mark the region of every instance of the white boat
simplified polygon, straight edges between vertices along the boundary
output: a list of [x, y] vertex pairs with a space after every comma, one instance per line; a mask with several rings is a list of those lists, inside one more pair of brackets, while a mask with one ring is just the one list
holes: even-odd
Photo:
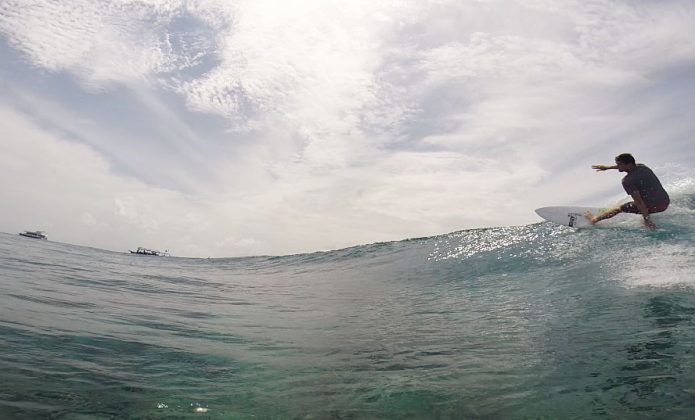
[[142, 247], [138, 247], [136, 251], [130, 250], [128, 251], [132, 254], [144, 255], [153, 256], [167, 256], [168, 254], [168, 250], [165, 250], [164, 252], [157, 250], [150, 249]]
[[40, 239], [47, 240], [47, 236], [46, 236], [44, 231], [25, 231], [18, 234], [25, 237], [27, 237], [36, 239]]

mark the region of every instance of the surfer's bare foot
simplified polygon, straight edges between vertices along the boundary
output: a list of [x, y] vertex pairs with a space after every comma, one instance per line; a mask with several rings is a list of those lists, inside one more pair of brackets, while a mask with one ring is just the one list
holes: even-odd
[[596, 224], [597, 222], [591, 212], [587, 211], [584, 215], [588, 222], [592, 225]]

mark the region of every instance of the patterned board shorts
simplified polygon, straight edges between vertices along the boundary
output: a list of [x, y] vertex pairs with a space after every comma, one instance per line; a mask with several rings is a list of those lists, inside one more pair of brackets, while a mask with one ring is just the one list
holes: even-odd
[[[631, 201], [621, 205], [620, 209], [622, 212], [629, 213], [640, 214], [640, 211], [633, 201]], [[648, 208], [649, 213], [657, 213], [662, 212], [668, 208], [669, 202], [665, 204], [653, 206]]]

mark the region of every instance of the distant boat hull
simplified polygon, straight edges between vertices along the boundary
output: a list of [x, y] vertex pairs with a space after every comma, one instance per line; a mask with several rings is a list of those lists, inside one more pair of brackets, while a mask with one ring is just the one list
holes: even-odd
[[130, 250], [128, 251], [132, 254], [150, 256], [166, 256], [168, 252], [162, 252], [158, 250], [154, 250], [141, 247], [139, 247], [136, 251]]
[[132, 254], [140, 255], [153, 256], [161, 256], [161, 254], [157, 253], [138, 252], [136, 251], [130, 250], [128, 251]]
[[22, 236], [35, 239], [47, 240], [47, 236], [41, 232], [34, 232], [27, 231], [19, 233], [20, 236]]

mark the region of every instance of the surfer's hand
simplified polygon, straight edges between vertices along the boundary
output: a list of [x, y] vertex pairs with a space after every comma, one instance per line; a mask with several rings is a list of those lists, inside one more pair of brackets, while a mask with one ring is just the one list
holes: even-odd
[[650, 218], [645, 218], [644, 220], [644, 224], [647, 229], [652, 231], [656, 229], [656, 226], [653, 221], [652, 222]]

